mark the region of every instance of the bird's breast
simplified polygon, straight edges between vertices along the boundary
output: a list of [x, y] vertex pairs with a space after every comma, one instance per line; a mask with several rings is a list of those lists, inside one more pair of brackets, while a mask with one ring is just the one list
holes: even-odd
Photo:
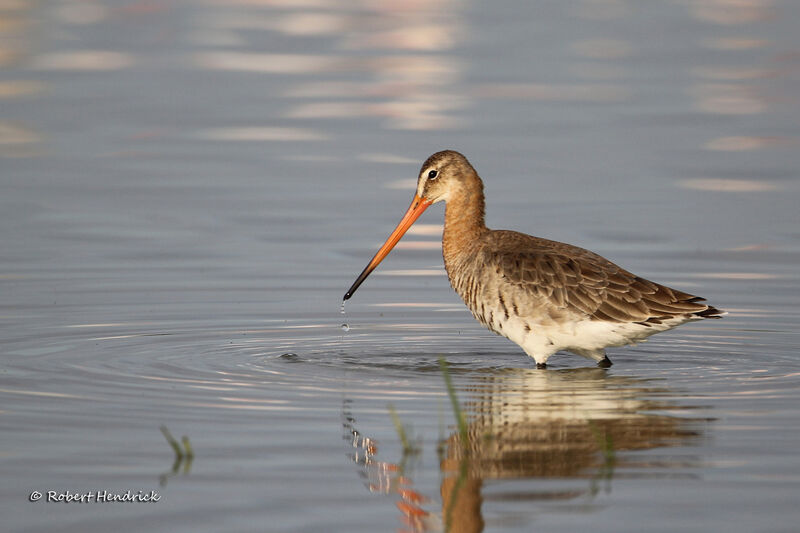
[[509, 301], [507, 297], [503, 295], [505, 281], [500, 274], [476, 261], [457, 261], [445, 265], [451, 285], [455, 291], [462, 299], [475, 318], [481, 323], [497, 334], [504, 335], [504, 330], [510, 320], [517, 317], [519, 310], [519, 306]]

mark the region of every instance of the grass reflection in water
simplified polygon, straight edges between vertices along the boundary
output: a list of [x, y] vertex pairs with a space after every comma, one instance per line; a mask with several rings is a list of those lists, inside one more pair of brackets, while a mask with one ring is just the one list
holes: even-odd
[[[689, 470], [700, 465], [697, 458], [676, 453], [640, 455], [629, 452], [686, 446], [703, 437], [709, 419], [683, 415], [694, 407], [677, 402], [677, 396], [645, 379], [617, 376], [601, 368], [583, 368], [554, 371], [515, 369], [506, 371], [453, 373], [442, 359], [440, 363], [456, 426], [438, 442], [440, 481], [438, 499], [416, 485], [405, 473], [408, 460], [421, 460], [421, 435], [404, 447], [400, 460], [379, 460], [377, 442], [357, 431], [352, 402], [345, 402], [344, 428], [354, 450], [349, 453], [370, 491], [395, 496], [407, 531], [483, 531], [491, 506], [519, 502], [544, 506], [567, 502], [578, 503], [591, 510], [599, 494], [611, 494], [612, 482], [627, 478], [693, 476]], [[392, 406], [391, 415], [397, 428], [406, 428]], [[400, 440], [409, 443], [409, 436], [398, 431]], [[492, 481], [491, 490], [485, 490], [487, 481]]]

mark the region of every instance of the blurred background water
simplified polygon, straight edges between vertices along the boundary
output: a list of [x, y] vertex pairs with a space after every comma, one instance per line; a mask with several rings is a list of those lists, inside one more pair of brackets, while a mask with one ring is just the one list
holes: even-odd
[[[800, 299], [800, 164], [800, 4], [791, 0], [602, 0], [493, 2], [354, 0], [63, 0], [51, 2], [0, 0], [0, 505], [5, 531], [396, 531], [578, 531], [785, 531], [797, 531], [800, 480], [797, 331]], [[489, 227], [513, 229], [589, 248], [650, 279], [701, 295], [731, 313], [724, 320], [684, 326], [637, 347], [611, 350], [611, 370], [590, 369], [582, 358], [555, 355], [547, 372], [536, 371], [520, 349], [476, 324], [448, 285], [440, 258], [441, 208], [431, 208], [340, 315], [341, 296], [408, 206], [419, 165], [430, 153], [447, 148], [463, 151], [485, 179]], [[158, 492], [159, 503], [48, 504], [46, 491], [88, 493]], [[458, 431], [438, 360], [445, 356], [466, 420], [465, 432]], [[159, 426], [191, 440], [195, 460], [177, 461]], [[406, 427], [405, 448], [394, 422]]]

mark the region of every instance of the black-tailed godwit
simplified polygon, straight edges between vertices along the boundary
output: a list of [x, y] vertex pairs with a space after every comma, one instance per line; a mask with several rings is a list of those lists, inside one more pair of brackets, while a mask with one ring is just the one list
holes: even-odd
[[543, 368], [551, 354], [564, 350], [589, 358], [606, 367], [612, 365], [604, 349], [635, 343], [689, 321], [707, 318], [720, 318], [724, 313], [705, 303], [703, 298], [655, 283], [631, 273], [593, 252], [574, 246], [513, 231], [487, 229], [484, 220], [485, 204], [482, 180], [467, 159], [458, 152], [447, 150], [433, 154], [422, 164], [413, 201], [400, 222], [344, 296], [347, 301], [428, 206], [441, 201], [446, 203], [442, 246], [444, 263], [451, 285], [464, 301], [476, 319], [490, 330], [515, 342]]

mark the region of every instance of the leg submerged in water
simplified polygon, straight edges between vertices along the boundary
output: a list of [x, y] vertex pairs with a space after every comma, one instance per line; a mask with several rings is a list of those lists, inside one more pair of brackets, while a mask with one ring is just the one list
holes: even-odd
[[601, 368], [607, 368], [611, 367], [613, 363], [612, 362], [607, 356], [604, 356], [599, 362], [598, 360], [597, 366]]

